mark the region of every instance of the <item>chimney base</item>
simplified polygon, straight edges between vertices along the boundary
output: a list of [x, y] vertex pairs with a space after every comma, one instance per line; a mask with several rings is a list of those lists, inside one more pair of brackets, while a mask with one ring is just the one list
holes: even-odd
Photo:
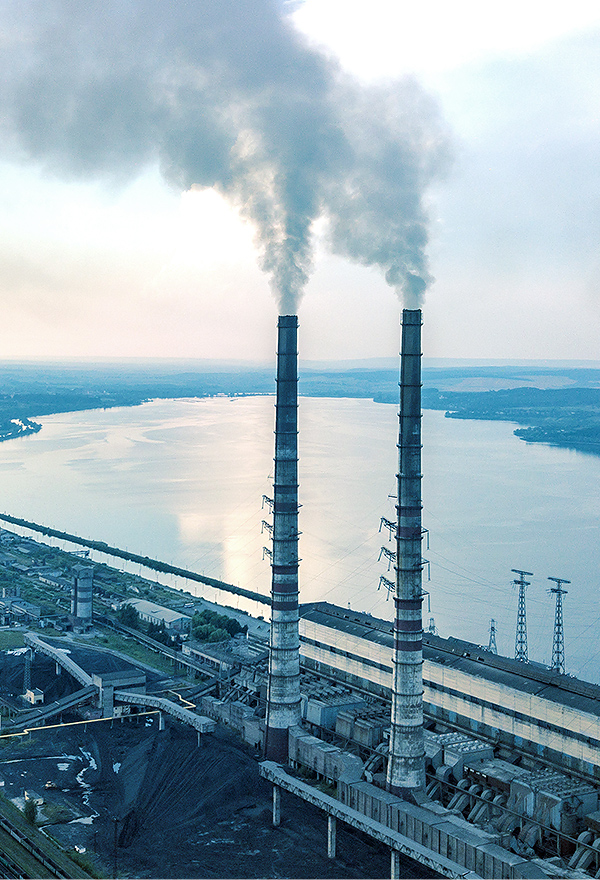
[[281, 764], [287, 764], [288, 760], [288, 729], [266, 728], [265, 733], [265, 759]]

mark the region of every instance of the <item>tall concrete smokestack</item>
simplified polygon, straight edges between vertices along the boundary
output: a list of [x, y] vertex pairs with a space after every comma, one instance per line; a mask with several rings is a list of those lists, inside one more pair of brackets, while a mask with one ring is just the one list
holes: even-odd
[[396, 547], [396, 568], [392, 709], [387, 778], [387, 789], [395, 794], [403, 794], [425, 787], [423, 723], [422, 636], [422, 529], [421, 470], [421, 311], [404, 309], [402, 319], [402, 336], [398, 449], [399, 455]]
[[272, 602], [270, 637], [269, 682], [266, 719], [265, 750], [266, 759], [286, 764], [288, 756], [288, 729], [301, 723], [299, 659], [298, 566], [298, 473], [297, 410], [297, 336], [298, 320], [295, 315], [279, 317], [278, 329], [274, 491], [273, 497]]

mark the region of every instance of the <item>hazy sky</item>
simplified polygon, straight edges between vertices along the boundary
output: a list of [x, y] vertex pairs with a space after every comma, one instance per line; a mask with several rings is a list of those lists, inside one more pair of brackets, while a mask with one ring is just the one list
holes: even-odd
[[0, 325], [0, 357], [146, 356], [272, 359], [278, 301], [286, 312], [299, 300], [301, 356], [312, 359], [393, 356], [398, 349], [399, 291], [413, 304], [424, 286], [424, 354], [434, 357], [546, 358], [600, 359], [600, 8], [596, 2], [544, 3], [533, 0], [487, 4], [458, 0], [410, 4], [393, 0], [311, 0], [290, 3], [261, 0], [208, 0], [204, 3], [146, 0], [0, 0], [1, 76], [0, 111], [0, 282], [4, 315]]

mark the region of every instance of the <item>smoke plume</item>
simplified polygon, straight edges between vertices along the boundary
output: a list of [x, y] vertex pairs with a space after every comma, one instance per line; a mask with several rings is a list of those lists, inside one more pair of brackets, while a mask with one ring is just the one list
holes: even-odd
[[33, 161], [62, 178], [103, 178], [116, 183], [131, 179], [149, 164], [158, 163], [166, 180], [178, 188], [214, 187], [254, 223], [262, 269], [267, 272], [283, 313], [295, 313], [312, 265], [312, 226], [317, 217], [327, 217], [331, 249], [362, 264], [381, 267], [388, 282], [413, 303], [430, 283], [426, 254], [428, 217], [423, 198], [429, 183], [446, 168], [449, 152], [445, 129], [435, 104], [411, 79], [383, 87], [366, 88], [342, 73], [333, 59], [309, 46], [274, 0], [143, 0], [3, 0], [0, 4], [1, 129], [6, 158]]

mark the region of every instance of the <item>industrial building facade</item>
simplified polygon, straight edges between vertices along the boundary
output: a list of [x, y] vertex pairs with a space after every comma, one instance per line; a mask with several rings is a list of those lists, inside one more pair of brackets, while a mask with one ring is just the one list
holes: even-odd
[[143, 599], [129, 599], [125, 604], [132, 606], [138, 613], [140, 620], [157, 625], [164, 624], [167, 630], [172, 630], [181, 633], [189, 633], [191, 626], [191, 618], [187, 615], [176, 612], [171, 609]]
[[[424, 709], [426, 717], [465, 729], [498, 745], [557, 763], [565, 769], [600, 780], [600, 687], [553, 671], [534, 663], [523, 663], [493, 654], [471, 643], [425, 634], [423, 648]], [[306, 668], [385, 698], [391, 696], [393, 636], [390, 622], [325, 603], [301, 605], [300, 634], [302, 664]]]

